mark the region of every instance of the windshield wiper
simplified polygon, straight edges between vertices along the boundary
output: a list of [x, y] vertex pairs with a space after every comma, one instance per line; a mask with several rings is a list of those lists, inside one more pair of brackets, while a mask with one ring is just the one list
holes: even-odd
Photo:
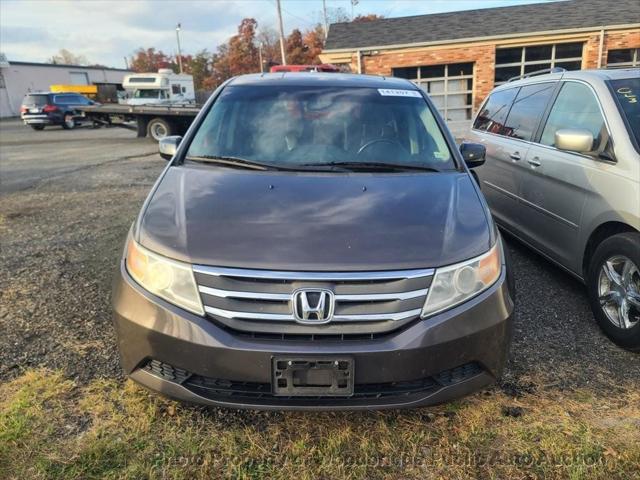
[[250, 169], [257, 170], [289, 170], [289, 169], [275, 165], [265, 163], [255, 162], [254, 161], [242, 158], [230, 156], [222, 156], [206, 155], [204, 156], [189, 156], [185, 157], [186, 160], [207, 163], [215, 163]]
[[412, 164], [399, 163], [377, 162], [337, 161], [333, 161], [331, 162], [321, 163], [303, 164], [302, 166], [312, 167], [313, 166], [318, 167], [323, 166], [338, 167], [353, 170], [394, 171], [416, 171], [441, 172], [441, 170], [429, 166]]

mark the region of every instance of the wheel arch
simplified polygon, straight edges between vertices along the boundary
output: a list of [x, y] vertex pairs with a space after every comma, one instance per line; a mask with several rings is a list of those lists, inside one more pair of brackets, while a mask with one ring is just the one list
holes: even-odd
[[590, 260], [591, 257], [601, 242], [610, 237], [617, 234], [629, 232], [638, 232], [638, 230], [626, 223], [618, 221], [608, 221], [601, 224], [593, 230], [586, 243], [582, 259], [582, 268], [583, 278], [587, 278]]

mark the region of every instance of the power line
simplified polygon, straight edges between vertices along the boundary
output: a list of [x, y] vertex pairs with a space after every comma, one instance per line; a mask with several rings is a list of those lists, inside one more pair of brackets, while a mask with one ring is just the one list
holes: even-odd
[[[313, 26], [315, 25], [314, 23], [309, 21], [309, 20], [299, 16], [289, 11], [283, 7], [281, 5], [281, 10], [288, 15], [298, 20], [303, 22], [307, 25]], [[276, 4], [276, 0], [270, 0], [272, 4]]]

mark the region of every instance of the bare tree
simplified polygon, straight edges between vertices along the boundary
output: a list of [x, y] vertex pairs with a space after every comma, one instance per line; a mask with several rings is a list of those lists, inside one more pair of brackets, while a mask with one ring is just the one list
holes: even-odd
[[89, 65], [90, 62], [88, 60], [84, 55], [77, 55], [73, 53], [66, 49], [60, 49], [58, 53], [50, 58], [48, 62], [54, 64], [82, 65]]

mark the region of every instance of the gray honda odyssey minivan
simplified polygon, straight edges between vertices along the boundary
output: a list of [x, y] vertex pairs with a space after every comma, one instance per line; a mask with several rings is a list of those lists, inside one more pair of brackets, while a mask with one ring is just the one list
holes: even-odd
[[513, 283], [501, 239], [477, 185], [467, 169], [484, 162], [484, 147], [467, 143], [458, 148], [426, 95], [407, 80], [357, 75], [312, 73], [280, 73], [237, 77], [223, 84], [205, 105], [184, 138], [168, 137], [160, 143], [161, 156], [171, 160], [154, 186], [130, 232], [113, 292], [114, 316], [123, 368], [132, 379], [151, 389], [181, 400], [211, 405], [271, 409], [349, 409], [410, 407], [446, 401], [490, 384], [500, 375], [508, 351], [514, 302]]
[[630, 350], [640, 352], [640, 69], [566, 71], [556, 67], [551, 71], [531, 72], [523, 78], [515, 78], [495, 89], [480, 108], [468, 138], [486, 146], [487, 162], [475, 171], [497, 223], [505, 230], [585, 283], [594, 317], [601, 328], [614, 342]]

